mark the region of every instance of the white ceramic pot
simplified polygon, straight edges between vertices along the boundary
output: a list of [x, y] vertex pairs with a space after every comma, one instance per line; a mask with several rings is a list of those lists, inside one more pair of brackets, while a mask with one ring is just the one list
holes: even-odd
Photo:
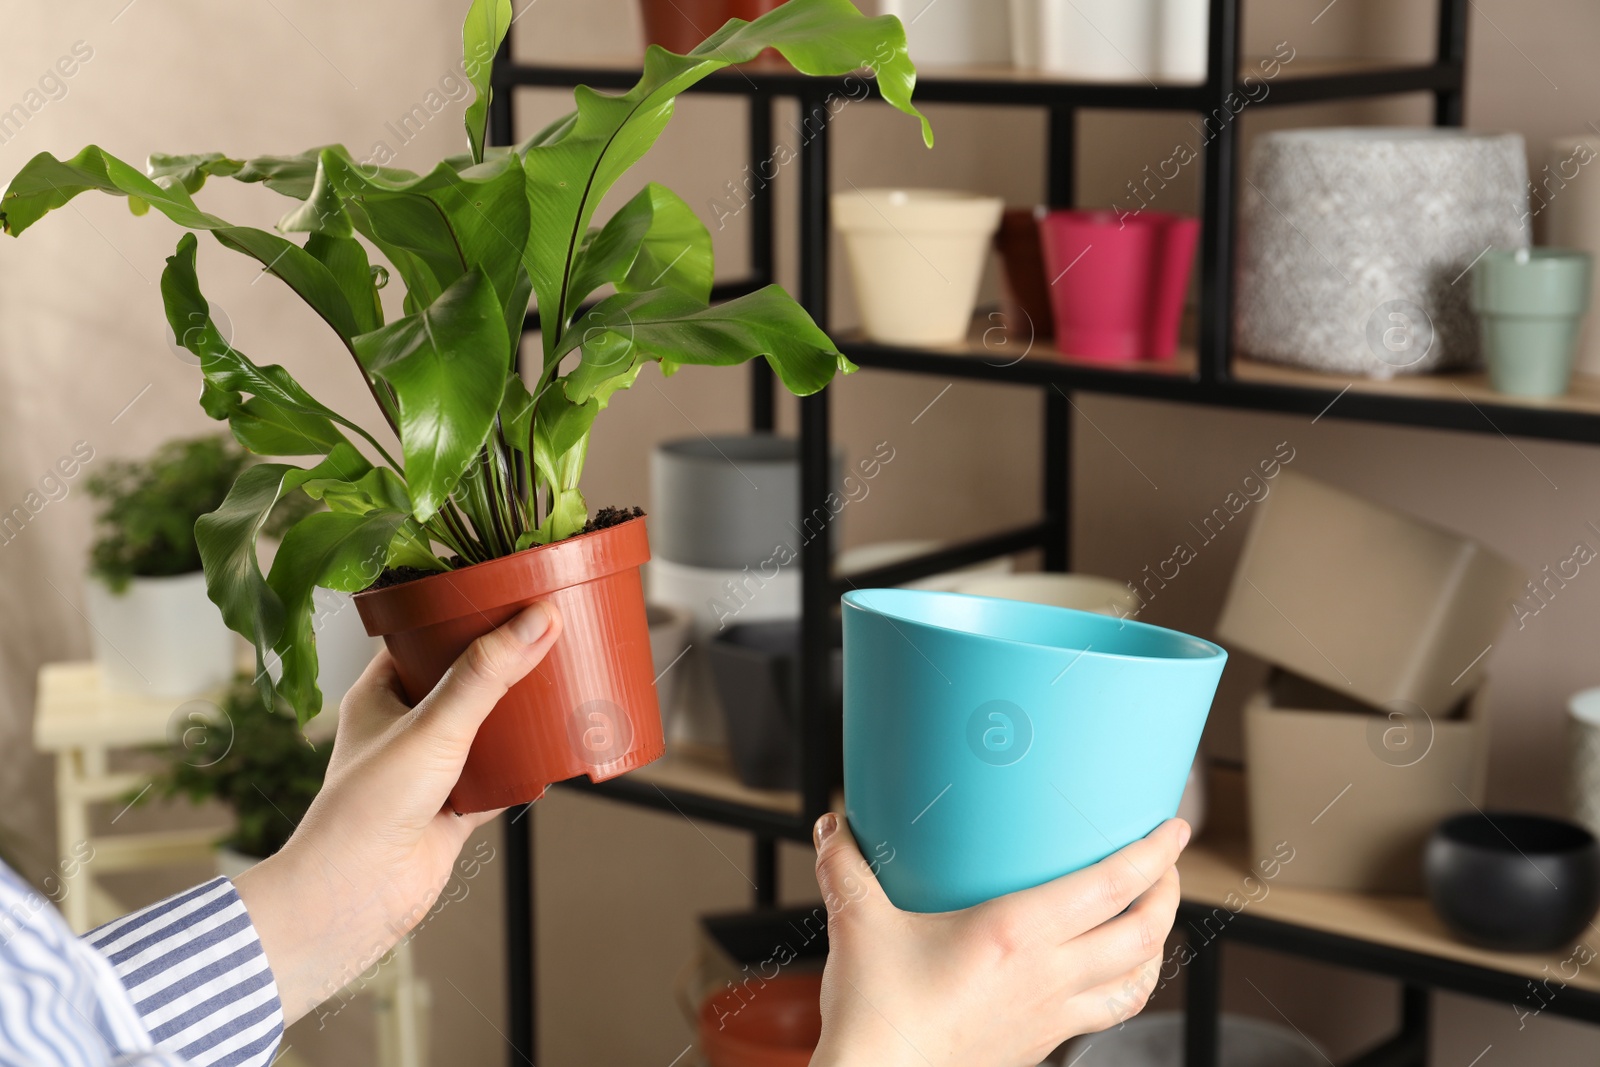
[[1024, 69], [1035, 69], [1039, 67], [1041, 59], [1040, 41], [1042, 0], [1010, 0], [1011, 59], [1014, 66]]
[[1590, 688], [1574, 694], [1568, 701], [1569, 762], [1567, 786], [1569, 810], [1574, 820], [1600, 836], [1600, 688]]
[[[1062, 1063], [1075, 1063], [1092, 1045], [1095, 1053], [1083, 1062], [1094, 1067], [1180, 1067], [1183, 1062], [1184, 1018], [1181, 1012], [1158, 1012], [1139, 1015], [1116, 1027], [1069, 1041]], [[1331, 1061], [1320, 1047], [1287, 1026], [1239, 1015], [1225, 1014], [1220, 1018], [1220, 1062], [1228, 1067], [1321, 1067]]]
[[91, 577], [86, 584], [86, 606], [95, 658], [100, 667], [103, 683], [108, 690], [155, 697], [187, 697], [210, 692], [228, 683], [235, 669], [236, 641], [217, 608], [208, 598], [202, 572], [169, 577], [134, 577], [125, 591], [115, 594], [101, 581]]
[[318, 588], [313, 591], [314, 611], [313, 624], [318, 660], [318, 685], [324, 696], [323, 712], [336, 712], [344, 696], [382, 647], [382, 640], [368, 635], [349, 594]]
[[[897, 563], [936, 551], [943, 546], [939, 541], [929, 540], [902, 540], [871, 543], [855, 547], [840, 553], [835, 564], [836, 573], [846, 577], [862, 572]], [[953, 591], [960, 582], [977, 577], [1011, 574], [1015, 562], [1009, 557], [1002, 557], [968, 567], [931, 576], [904, 584], [904, 588], [935, 591]]]
[[1158, 82], [1192, 84], [1202, 82], [1206, 79], [1210, 0], [1159, 0], [1156, 23], [1154, 77]]
[[679, 716], [678, 700], [689, 688], [683, 684], [692, 666], [687, 661], [693, 649], [694, 618], [688, 611], [680, 607], [651, 603], [646, 606], [652, 659], [659, 704], [664, 721], [670, 724]]
[[1146, 82], [1154, 79], [1156, 43], [1155, 33], [1158, 0], [1039, 0], [1039, 66], [1048, 72], [1081, 81], [1106, 82]]
[[961, 343], [968, 333], [982, 275], [1004, 206], [1002, 199], [946, 190], [867, 189], [838, 193], [833, 198], [833, 218], [844, 239], [867, 336], [882, 343], [912, 346], [951, 345]]
[[1010, 62], [1011, 34], [1006, 6], [993, 0], [880, 0], [881, 13], [898, 16], [906, 28], [909, 56], [918, 67], [937, 66], [1003, 65]]
[[1014, 600], [1109, 615], [1132, 616], [1139, 610], [1139, 600], [1124, 582], [1092, 575], [1033, 572], [998, 576], [981, 576], [965, 579], [952, 586], [953, 591], [964, 594]]
[[644, 567], [648, 602], [685, 610], [693, 617], [697, 634], [714, 633], [739, 624], [797, 618], [800, 613], [801, 575], [798, 567], [745, 568], [740, 570], [696, 567], [654, 557]]

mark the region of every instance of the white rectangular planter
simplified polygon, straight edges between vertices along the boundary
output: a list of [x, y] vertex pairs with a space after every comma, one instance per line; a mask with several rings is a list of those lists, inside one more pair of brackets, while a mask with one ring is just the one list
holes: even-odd
[[1204, 82], [1207, 72], [1210, 0], [1009, 0], [1013, 63], [1020, 68], [1043, 70], [1080, 81], [1194, 84]]
[[1192, 84], [1204, 82], [1207, 72], [1210, 0], [1160, 0], [1156, 23], [1154, 79], [1158, 82]]
[[1038, 66], [1045, 71], [1080, 81], [1103, 82], [1143, 82], [1155, 79], [1157, 0], [1038, 0]]
[[113, 593], [104, 583], [91, 577], [86, 584], [86, 604], [92, 644], [107, 689], [154, 697], [188, 697], [212, 691], [226, 684], [234, 673], [236, 640], [224, 623], [219, 609], [207, 598], [204, 574], [196, 572], [172, 577], [136, 577], [122, 594]]
[[1001, 0], [881, 0], [881, 13], [897, 16], [906, 27], [909, 57], [917, 66], [984, 66], [1005, 65], [1011, 62], [1011, 31], [1007, 5]]

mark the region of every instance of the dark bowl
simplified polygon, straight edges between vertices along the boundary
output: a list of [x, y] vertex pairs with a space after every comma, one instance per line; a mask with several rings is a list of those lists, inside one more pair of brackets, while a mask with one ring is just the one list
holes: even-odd
[[1600, 844], [1588, 830], [1569, 822], [1535, 815], [1475, 812], [1448, 818], [1435, 829], [1425, 849], [1425, 872], [1433, 908], [1447, 927], [1464, 939], [1499, 951], [1545, 952], [1572, 944], [1600, 909]]

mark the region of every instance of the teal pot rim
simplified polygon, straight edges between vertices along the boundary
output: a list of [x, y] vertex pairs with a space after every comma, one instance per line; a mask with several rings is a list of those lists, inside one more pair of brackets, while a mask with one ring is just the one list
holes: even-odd
[[[1026, 602], [948, 592], [890, 588], [852, 590], [842, 597], [845, 607], [885, 618], [898, 628], [955, 635], [987, 645], [1033, 649], [1050, 653], [1076, 653], [1076, 657], [1117, 662], [1156, 662], [1191, 665], [1202, 670], [1226, 661], [1227, 653], [1221, 646], [1202, 638], [1131, 619]], [[933, 613], [924, 609], [939, 602], [969, 601], [1003, 606], [1005, 614], [1015, 621], [1008, 634], [959, 628], [931, 620]], [[1024, 638], [1018, 634], [1043, 635], [1059, 629], [1065, 617], [1072, 617], [1074, 636], [1083, 640], [1052, 641]]]
[[1472, 305], [1479, 314], [1528, 318], [1559, 318], [1580, 316], [1587, 311], [1590, 303], [1593, 256], [1585, 250], [1546, 247], [1540, 248], [1506, 249], [1494, 248], [1484, 253], [1472, 269]]

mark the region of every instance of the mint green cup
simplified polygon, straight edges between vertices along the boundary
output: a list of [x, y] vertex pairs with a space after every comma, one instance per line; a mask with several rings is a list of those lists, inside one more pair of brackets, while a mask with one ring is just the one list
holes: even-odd
[[1486, 252], [1473, 269], [1473, 305], [1480, 318], [1482, 346], [1492, 386], [1497, 392], [1522, 397], [1553, 397], [1563, 395], [1569, 386], [1583, 314], [1587, 311], [1591, 289], [1592, 256], [1584, 251], [1539, 247], [1535, 249], [1494, 249]]

